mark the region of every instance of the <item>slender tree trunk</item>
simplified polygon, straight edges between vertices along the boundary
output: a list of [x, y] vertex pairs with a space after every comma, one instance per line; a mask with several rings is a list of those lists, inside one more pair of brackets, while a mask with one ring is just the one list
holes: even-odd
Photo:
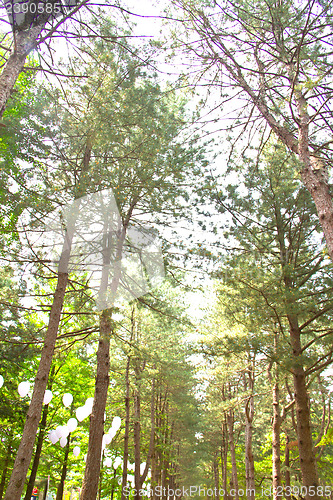
[[13, 90], [16, 81], [19, 75], [23, 70], [27, 55], [36, 45], [36, 41], [41, 31], [42, 27], [41, 25], [22, 31], [16, 31], [15, 36], [15, 46], [12, 53], [8, 59], [4, 68], [0, 76], [0, 120], [6, 107], [7, 102]]
[[[286, 438], [285, 453], [285, 458], [284, 462], [285, 468], [285, 486], [288, 491], [290, 491], [291, 481], [289, 468], [290, 466], [290, 462], [289, 441], [289, 437], [287, 434]], [[286, 490], [285, 495], [286, 500], [290, 500], [291, 496]]]
[[255, 496], [255, 482], [254, 459], [252, 446], [253, 430], [253, 423], [252, 425], [254, 410], [254, 399], [252, 394], [246, 404], [245, 415], [246, 415], [245, 422], [245, 458], [246, 480], [246, 492], [248, 500], [254, 500]]
[[[152, 382], [151, 391], [150, 418], [151, 427], [150, 434], [150, 439], [148, 453], [147, 455], [145, 469], [141, 475], [140, 480], [141, 487], [145, 481], [148, 473], [154, 448], [155, 438], [155, 380], [153, 377]], [[155, 365], [152, 367], [155, 369]]]
[[324, 233], [329, 254], [333, 261], [333, 204], [328, 181], [327, 168], [321, 160], [310, 154], [309, 147], [309, 130], [310, 118], [307, 109], [307, 102], [301, 90], [298, 89], [297, 81], [296, 83], [292, 77], [292, 84], [295, 89], [294, 95], [300, 120], [298, 124], [298, 155], [303, 164], [303, 168], [301, 172], [301, 177], [304, 184], [308, 190], [315, 204], [319, 219], [321, 225]]
[[141, 406], [140, 383], [140, 369], [138, 366], [136, 369], [136, 380], [134, 398], [134, 447], [135, 469], [135, 473], [134, 475], [135, 479], [135, 483], [136, 495], [134, 496], [134, 500], [140, 500], [139, 491], [141, 487], [140, 466], [141, 457], [140, 456], [140, 439], [141, 425], [140, 420]]
[[219, 492], [220, 487], [219, 486], [219, 477], [218, 458], [218, 451], [215, 455], [213, 463], [214, 482], [215, 492], [215, 500], [219, 500], [220, 499]]
[[[126, 500], [127, 497], [125, 496], [124, 489], [127, 485], [127, 469], [129, 450], [128, 451], [129, 437], [130, 413], [130, 387], [129, 378], [130, 362], [131, 358], [128, 354], [125, 375], [125, 384], [126, 388], [125, 397], [125, 426], [124, 443], [123, 464], [122, 485], [121, 496], [121, 500]], [[135, 306], [133, 303], [131, 314], [131, 327], [130, 342], [132, 343], [134, 335], [135, 323]]]
[[[152, 500], [156, 500], [156, 495], [155, 488], [157, 485], [157, 462], [158, 458], [157, 455], [157, 449], [158, 435], [157, 433], [156, 437], [154, 432], [154, 440], [151, 459], [151, 496]], [[158, 428], [158, 417], [155, 415], [158, 415], [158, 407], [159, 395], [157, 395], [156, 400], [154, 404], [154, 416], [155, 414], [154, 423], [154, 429], [157, 425]]]
[[67, 439], [67, 443], [65, 449], [64, 459], [62, 468], [61, 477], [57, 490], [56, 500], [61, 500], [63, 499], [64, 487], [67, 473], [68, 459], [70, 447], [70, 434], [69, 434]]
[[253, 430], [254, 404], [253, 389], [254, 391], [254, 367], [253, 362], [250, 362], [248, 370], [244, 374], [244, 386], [245, 390], [250, 389], [250, 395], [245, 404], [245, 461], [246, 483], [246, 492], [247, 500], [254, 500], [255, 496], [255, 482], [254, 459], [252, 446]]
[[226, 416], [224, 413], [224, 421], [222, 424], [222, 435], [221, 456], [221, 460], [222, 478], [222, 482], [224, 493], [224, 500], [228, 500], [228, 495], [227, 490], [228, 486], [227, 481], [227, 472], [228, 450], [228, 432], [227, 427]]
[[302, 364], [300, 360], [302, 352], [300, 338], [300, 332], [297, 319], [294, 315], [288, 315], [288, 319], [290, 327], [290, 337], [293, 354], [293, 376], [295, 395], [298, 445], [300, 465], [303, 486], [306, 486], [308, 492], [311, 485], [316, 490], [314, 495], [309, 494], [305, 495], [306, 500], [319, 500], [319, 495], [317, 494], [318, 480], [312, 437], [310, 419], [310, 411], [308, 394], [306, 384], [306, 375]]
[[3, 464], [3, 468], [1, 477], [0, 488], [0, 500], [2, 500], [3, 496], [4, 488], [5, 486], [7, 473], [11, 459], [13, 435], [12, 430], [8, 438], [8, 442], [5, 459]]
[[[314, 451], [311, 432], [309, 400], [306, 385], [306, 376], [303, 365], [302, 358], [301, 333], [298, 322], [298, 318], [294, 311], [297, 306], [294, 300], [290, 299], [293, 295], [293, 283], [288, 270], [289, 261], [288, 254], [285, 244], [285, 237], [280, 209], [275, 207], [277, 229], [280, 251], [281, 267], [285, 288], [286, 296], [285, 300], [287, 317], [289, 325], [290, 340], [292, 351], [292, 367], [296, 409], [296, 421], [300, 466], [303, 486], [307, 488], [306, 500], [319, 500], [319, 495], [317, 494], [318, 478]], [[313, 495], [308, 493], [310, 485], [315, 490]]]
[[101, 462], [102, 442], [104, 430], [104, 419], [109, 381], [110, 352], [110, 338], [112, 329], [111, 318], [111, 310], [107, 309], [102, 312], [100, 323], [100, 335], [97, 356], [97, 370], [93, 408], [90, 420], [88, 450], [84, 478], [80, 500], [95, 500], [97, 496]]
[[127, 498], [125, 494], [124, 490], [127, 484], [127, 467], [129, 451], [128, 448], [129, 438], [130, 404], [130, 393], [129, 376], [130, 360], [130, 356], [128, 356], [127, 359], [125, 379], [126, 388], [125, 401], [125, 426], [124, 443], [123, 464], [122, 483], [121, 496], [121, 500], [125, 500]]
[[274, 500], [278, 500], [282, 495], [282, 492], [279, 496], [277, 493], [277, 487], [280, 493], [282, 483], [281, 478], [281, 470], [280, 447], [280, 432], [281, 420], [279, 404], [279, 389], [278, 382], [276, 382], [273, 387], [273, 415], [272, 434], [272, 469], [273, 491], [273, 496]]
[[117, 474], [116, 470], [115, 468], [114, 472], [112, 484], [111, 491], [110, 500], [113, 500], [114, 495], [115, 485], [116, 474]]
[[225, 452], [224, 446], [222, 447], [221, 448], [221, 461], [222, 481], [222, 486], [224, 493], [224, 500], [228, 500], [227, 485], [227, 458]]
[[42, 449], [44, 438], [45, 429], [47, 420], [48, 410], [48, 405], [46, 405], [43, 411], [41, 421], [39, 427], [39, 436], [38, 434], [36, 449], [32, 466], [29, 480], [24, 500], [30, 500], [31, 498], [36, 478], [38, 467]]
[[234, 438], [234, 428], [233, 430], [234, 422], [234, 415], [231, 409], [230, 409], [227, 415], [228, 432], [229, 442], [230, 453], [232, 465], [232, 475], [233, 489], [236, 491], [234, 496], [235, 500], [239, 500], [239, 496], [238, 491], [239, 491], [238, 480], [237, 466], [235, 449]]

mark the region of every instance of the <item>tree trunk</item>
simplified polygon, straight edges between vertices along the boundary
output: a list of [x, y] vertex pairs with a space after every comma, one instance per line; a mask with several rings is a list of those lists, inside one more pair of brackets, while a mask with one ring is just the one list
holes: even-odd
[[298, 129], [298, 155], [303, 164], [303, 168], [301, 172], [301, 177], [304, 184], [308, 190], [315, 204], [319, 219], [321, 225], [324, 233], [329, 254], [333, 261], [333, 204], [328, 182], [327, 168], [320, 159], [310, 155], [309, 146], [309, 128], [310, 118], [307, 109], [307, 102], [301, 90], [298, 89], [293, 76], [292, 83], [295, 88], [294, 96], [296, 103], [299, 116]]
[[254, 399], [252, 394], [246, 404], [245, 432], [245, 459], [246, 481], [246, 490], [247, 500], [254, 500], [255, 496], [255, 480], [254, 459], [252, 446], [253, 430], [253, 425], [252, 423], [254, 411]]
[[129, 433], [130, 407], [130, 393], [129, 378], [130, 356], [128, 356], [127, 361], [125, 379], [126, 388], [125, 401], [125, 426], [124, 443], [123, 464], [122, 483], [121, 496], [121, 500], [126, 500], [126, 496], [124, 490], [127, 484], [127, 467], [128, 459], [129, 451], [128, 453]]
[[315, 457], [313, 447], [310, 419], [310, 413], [309, 400], [306, 385], [306, 376], [301, 360], [300, 362], [302, 352], [300, 338], [300, 332], [297, 319], [295, 316], [289, 314], [288, 319], [290, 327], [290, 337], [293, 354], [293, 376], [295, 395], [298, 445], [300, 465], [303, 486], [304, 484], [309, 492], [309, 486], [315, 487], [315, 495], [305, 494], [306, 500], [319, 500], [319, 495], [317, 495], [318, 479]]
[[253, 391], [254, 389], [254, 366], [252, 362], [250, 362], [248, 370], [244, 374], [244, 390], [250, 389], [250, 395], [245, 404], [245, 461], [246, 483], [246, 492], [247, 500], [254, 500], [255, 496], [255, 482], [254, 459], [252, 446], [253, 432], [254, 403]]
[[68, 458], [70, 447], [70, 434], [69, 434], [67, 439], [67, 443], [65, 448], [65, 452], [63, 464], [62, 469], [60, 482], [58, 486], [57, 491], [56, 500], [61, 500], [63, 499], [64, 487], [65, 482], [67, 473]]
[[[290, 463], [289, 442], [289, 437], [287, 434], [286, 438], [285, 453], [285, 459], [284, 463], [285, 467], [285, 488], [289, 490], [290, 492], [291, 481], [289, 467], [290, 467]], [[291, 496], [286, 490], [285, 495], [286, 500], [290, 500]]]
[[[292, 368], [296, 408], [296, 424], [298, 443], [300, 466], [303, 486], [306, 487], [307, 493], [305, 496], [306, 500], [320, 500], [317, 492], [318, 482], [318, 478], [312, 439], [310, 420], [310, 412], [308, 395], [306, 385], [306, 377], [302, 360], [301, 332], [299, 328], [298, 317], [294, 312], [297, 306], [296, 301], [290, 298], [293, 296], [294, 285], [289, 273], [288, 268], [289, 263], [288, 256], [288, 252], [285, 245], [285, 237], [282, 220], [279, 208], [276, 207], [275, 210], [279, 245], [280, 249], [281, 267], [286, 294], [285, 303], [287, 317], [289, 325], [290, 342], [292, 350]], [[313, 495], [308, 493], [310, 485], [315, 490]]]
[[111, 318], [111, 309], [107, 309], [102, 312], [100, 323], [100, 335], [97, 356], [97, 370], [93, 408], [90, 420], [88, 450], [84, 477], [80, 500], [95, 500], [97, 496], [100, 471], [101, 462], [102, 444], [104, 429], [104, 419], [109, 381], [110, 352], [110, 338], [112, 329]]
[[113, 478], [111, 490], [110, 500], [113, 500], [114, 497], [115, 483], [117, 473], [115, 468], [114, 470], [114, 473]]
[[234, 440], [234, 428], [233, 430], [234, 422], [234, 416], [232, 410], [230, 409], [227, 415], [228, 432], [229, 442], [230, 453], [232, 465], [232, 475], [233, 489], [236, 491], [234, 496], [235, 500], [239, 500], [239, 496], [238, 492], [239, 490], [238, 481], [237, 466], [235, 449]]
[[13, 435], [12, 430], [9, 436], [7, 448], [5, 459], [3, 464], [3, 468], [1, 477], [0, 488], [0, 500], [2, 500], [3, 496], [4, 489], [6, 481], [7, 472], [8, 470], [9, 464], [11, 460], [12, 447]]
[[228, 448], [227, 444], [228, 440], [227, 430], [227, 426], [226, 422], [223, 422], [222, 427], [222, 434], [221, 455], [221, 459], [222, 481], [222, 485], [224, 492], [224, 500], [228, 500], [227, 486], [227, 468], [228, 452]]
[[215, 455], [215, 457], [213, 463], [214, 482], [215, 492], [215, 500], [219, 500], [220, 499], [219, 492], [219, 477], [218, 458], [218, 451]]
[[136, 379], [134, 399], [134, 447], [135, 469], [135, 475], [134, 473], [136, 494], [134, 497], [134, 500], [140, 500], [139, 491], [141, 487], [140, 466], [141, 457], [140, 456], [140, 435], [141, 425], [140, 420], [141, 406], [140, 383], [140, 369], [141, 368], [137, 367], [136, 372]]
[[37, 431], [41, 415], [44, 397], [53, 356], [63, 304], [68, 278], [68, 273], [58, 273], [57, 285], [51, 309], [48, 327], [38, 369], [35, 381], [33, 393], [30, 405], [28, 411], [21, 441], [19, 446], [9, 484], [5, 495], [4, 500], [20, 500], [26, 476], [30, 463]]
[[39, 427], [40, 428], [39, 433], [37, 440], [37, 444], [32, 467], [28, 484], [24, 500], [30, 500], [31, 498], [36, 478], [38, 467], [42, 449], [44, 438], [45, 429], [47, 420], [48, 410], [48, 405], [46, 405], [43, 411], [41, 421]]
[[[276, 382], [273, 387], [273, 409], [272, 440], [272, 472], [273, 494], [273, 499], [277, 500], [282, 496], [282, 492], [280, 495], [281, 485], [281, 471], [280, 448], [280, 431], [281, 421], [279, 403], [279, 389], [278, 382]], [[280, 489], [277, 491], [278, 487]]]
[[7, 102], [10, 97], [17, 79], [19, 75], [23, 70], [27, 55], [36, 45], [36, 41], [42, 29], [41, 25], [22, 31], [17, 31], [15, 34], [15, 47], [13, 52], [8, 59], [4, 68], [0, 76], [0, 118], [1, 118], [6, 107]]
[[[140, 483], [141, 485], [145, 482], [148, 472], [153, 452], [154, 448], [155, 440], [155, 380], [153, 377], [152, 382], [151, 391], [150, 418], [151, 427], [150, 434], [150, 439], [148, 453], [147, 455], [145, 468], [140, 478]], [[155, 369], [155, 365], [152, 367]]]

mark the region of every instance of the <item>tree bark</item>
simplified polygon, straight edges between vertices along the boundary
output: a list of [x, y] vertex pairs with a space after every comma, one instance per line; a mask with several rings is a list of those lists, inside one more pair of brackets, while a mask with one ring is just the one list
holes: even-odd
[[127, 484], [127, 467], [129, 451], [128, 452], [129, 434], [130, 407], [130, 395], [129, 374], [130, 360], [130, 356], [128, 356], [127, 359], [125, 379], [126, 388], [125, 399], [125, 426], [124, 443], [123, 464], [122, 483], [121, 496], [121, 500], [125, 500], [127, 498], [125, 494], [124, 490]]
[[214, 480], [215, 494], [215, 500], [219, 500], [220, 499], [219, 492], [219, 477], [218, 458], [218, 451], [217, 451], [214, 458], [213, 465]]
[[[288, 491], [290, 491], [291, 481], [289, 468], [290, 466], [290, 462], [289, 441], [289, 437], [287, 434], [286, 438], [285, 453], [285, 458], [284, 462], [285, 468], [285, 483], [286, 491], [288, 487]], [[291, 499], [291, 495], [285, 491], [285, 496], [286, 500], [290, 500]]]
[[17, 79], [19, 75], [22, 71], [28, 54], [36, 45], [37, 39], [41, 31], [43, 26], [39, 25], [23, 31], [17, 31], [15, 34], [15, 46], [13, 52], [9, 57], [3, 70], [0, 76], [0, 120], [6, 108], [7, 101], [10, 97]]
[[69, 434], [67, 439], [67, 443], [65, 449], [64, 459], [62, 468], [61, 477], [57, 490], [56, 500], [62, 500], [63, 498], [64, 486], [66, 478], [67, 472], [68, 459], [70, 447], [70, 434]]
[[[286, 313], [289, 326], [290, 341], [292, 352], [292, 364], [293, 382], [295, 394], [296, 412], [296, 428], [297, 432], [300, 466], [303, 486], [305, 486], [308, 492], [305, 496], [306, 500], [320, 500], [317, 493], [318, 481], [318, 477], [311, 432], [309, 400], [306, 385], [306, 376], [303, 365], [302, 358], [301, 333], [299, 326], [297, 314], [294, 312], [297, 306], [294, 299], [292, 298], [294, 284], [290, 275], [287, 269], [289, 263], [288, 258], [288, 253], [285, 243], [285, 237], [281, 215], [279, 207], [275, 207], [277, 233], [280, 250], [281, 266], [282, 274], [286, 292], [285, 303]], [[309, 494], [309, 486], [315, 489], [314, 495]]]
[[234, 422], [234, 416], [231, 408], [227, 414], [228, 435], [229, 439], [229, 443], [230, 453], [232, 465], [232, 472], [233, 488], [235, 491], [235, 497], [234, 495], [235, 500], [239, 500], [239, 496], [238, 491], [239, 491], [238, 480], [237, 466], [235, 449], [234, 438], [234, 428], [233, 430]]
[[301, 358], [302, 351], [300, 339], [300, 333], [297, 318], [289, 313], [288, 318], [290, 329], [290, 337], [293, 354], [293, 377], [295, 394], [297, 431], [299, 455], [301, 473], [303, 486], [306, 486], [308, 492], [310, 486], [315, 487], [315, 495], [305, 494], [306, 500], [319, 500], [319, 495], [317, 494], [318, 478], [312, 438], [310, 419], [310, 412], [309, 401], [306, 384], [306, 377]]
[[[153, 377], [152, 382], [151, 391], [150, 418], [151, 427], [150, 434], [150, 438], [149, 447], [147, 455], [145, 468], [140, 478], [140, 482], [141, 486], [145, 482], [148, 472], [150, 464], [154, 449], [155, 439], [155, 380]], [[155, 365], [152, 367], [155, 369]]]
[[224, 500], [228, 500], [227, 486], [227, 471], [228, 449], [228, 438], [227, 423], [223, 421], [222, 428], [222, 435], [221, 454], [221, 458], [222, 480], [222, 484], [224, 492]]
[[277, 381], [273, 386], [273, 409], [272, 440], [272, 465], [273, 499], [278, 500], [282, 495], [277, 494], [281, 491], [281, 470], [280, 447], [280, 430], [281, 422], [279, 402], [279, 386]]
[[[255, 496], [255, 482], [254, 459], [252, 447], [253, 429], [254, 404], [254, 400], [252, 392], [246, 403], [245, 408], [245, 459], [246, 481], [246, 492], [247, 500], [254, 500]], [[253, 379], [254, 375], [252, 370], [250, 368], [249, 372], [250, 390], [253, 391]]]
[[[134, 398], [134, 448], [135, 470], [134, 477], [135, 481], [135, 485], [136, 495], [134, 496], [134, 500], [140, 500], [139, 490], [141, 489], [140, 464], [141, 459], [140, 456], [140, 437], [141, 425], [140, 420], [141, 406], [140, 383], [140, 368], [138, 365], [135, 370], [136, 374], [136, 378]], [[140, 362], [137, 360], [137, 364]]]
[[97, 369], [93, 407], [90, 420], [88, 449], [83, 486], [82, 484], [81, 500], [95, 500], [97, 496], [101, 463], [102, 443], [104, 428], [104, 419], [109, 381], [110, 352], [110, 338], [112, 329], [111, 316], [111, 309], [107, 309], [102, 312], [100, 323], [100, 335], [97, 356]]
[[327, 168], [320, 159], [310, 154], [309, 147], [309, 129], [310, 119], [307, 108], [307, 102], [301, 90], [297, 88], [298, 81], [295, 78], [295, 70], [291, 66], [291, 84], [295, 85], [294, 96], [296, 103], [299, 117], [298, 126], [298, 155], [303, 164], [303, 168], [301, 172], [302, 181], [309, 192], [315, 204], [319, 219], [321, 225], [324, 233], [329, 254], [333, 261], [333, 206], [332, 197], [329, 190]]

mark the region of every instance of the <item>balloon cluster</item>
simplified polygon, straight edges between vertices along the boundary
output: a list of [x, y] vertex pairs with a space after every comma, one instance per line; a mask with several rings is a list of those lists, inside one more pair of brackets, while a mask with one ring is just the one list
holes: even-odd
[[121, 425], [121, 418], [117, 416], [113, 418], [113, 419], [111, 427], [108, 432], [109, 433], [104, 434], [103, 439], [102, 449], [104, 449], [106, 445], [109, 445], [119, 429]]
[[[69, 434], [75, 431], [78, 425], [78, 421], [81, 422], [92, 413], [94, 398], [91, 397], [87, 399], [84, 405], [76, 409], [76, 418], [70, 418], [65, 426], [59, 425], [55, 430], [51, 430], [48, 436], [53, 445], [59, 441], [61, 447], [65, 447], [67, 443]], [[112, 425], [108, 433], [103, 436], [102, 450], [104, 450], [106, 445], [110, 444], [114, 436], [115, 436], [121, 425], [121, 418], [117, 416], [113, 418]], [[69, 393], [64, 393], [62, 400], [65, 407], [69, 407], [73, 401], [73, 396]], [[74, 456], [77, 457], [80, 453], [80, 446], [75, 446], [73, 450]], [[106, 465], [110, 467], [112, 463], [110, 458], [110, 465]], [[109, 463], [109, 459], [107, 459], [107, 463]]]
[[[53, 445], [59, 441], [61, 447], [65, 447], [67, 443], [69, 434], [74, 432], [78, 425], [78, 421], [81, 422], [92, 413], [94, 398], [91, 397], [87, 399], [84, 405], [76, 409], [76, 418], [70, 418], [65, 426], [60, 425], [55, 429], [49, 432], [48, 436]], [[121, 426], [121, 418], [117, 416], [113, 418], [111, 427], [107, 433], [103, 437], [102, 450], [104, 450], [106, 445], [109, 445]], [[28, 395], [30, 388], [30, 383], [27, 381], [23, 381], [18, 386], [18, 393], [22, 398]], [[71, 406], [73, 402], [73, 396], [69, 393], [64, 393], [62, 400], [65, 407]], [[48, 405], [51, 401], [53, 396], [52, 391], [47, 389], [44, 394], [43, 404]], [[116, 469], [122, 462], [121, 458], [117, 457], [114, 461], [113, 466]], [[75, 446], [72, 453], [77, 457], [80, 453], [80, 446]], [[105, 463], [106, 467], [111, 467], [112, 463], [111, 458], [106, 458]], [[4, 383], [4, 379], [2, 375], [0, 375], [0, 389]]]
[[[30, 390], [30, 382], [26, 381], [24, 381], [18, 384], [18, 389], [19, 396], [23, 398], [27, 396]], [[47, 389], [44, 394], [44, 397], [43, 404], [48, 405], [52, 399], [53, 396], [52, 391]], [[4, 379], [2, 375], [0, 375], [0, 388], [2, 387], [4, 383]]]

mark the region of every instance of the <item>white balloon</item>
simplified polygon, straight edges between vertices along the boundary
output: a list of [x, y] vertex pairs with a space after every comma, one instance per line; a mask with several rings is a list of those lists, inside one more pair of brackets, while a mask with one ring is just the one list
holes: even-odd
[[76, 430], [78, 423], [77, 419], [73, 417], [74, 418], [70, 418], [67, 423], [67, 427], [69, 430], [69, 432], [72, 432]]
[[25, 397], [28, 393], [30, 389], [30, 383], [27, 381], [23, 381], [25, 382], [21, 382], [18, 387], [18, 392], [21, 397]]
[[85, 409], [85, 413], [87, 417], [88, 416], [91, 415], [92, 411], [92, 406], [88, 404], [87, 406], [87, 403], [83, 408]]
[[85, 406], [89, 406], [87, 407], [91, 406], [92, 407], [94, 402], [94, 398], [92, 397], [90, 398], [88, 398], [85, 403]]
[[77, 420], [81, 422], [84, 418], [86, 418], [85, 412], [85, 408], [83, 407], [78, 407], [76, 410], [76, 416]]
[[62, 448], [66, 446], [67, 442], [67, 437], [61, 437], [60, 441], [60, 445]]
[[117, 416], [113, 418], [112, 424], [112, 428], [116, 431], [118, 431], [121, 425], [121, 418]]
[[108, 433], [108, 435], [111, 437], [111, 441], [115, 436], [117, 431], [115, 429], [111, 428], [110, 429]]
[[63, 426], [57, 426], [57, 428], [55, 430], [56, 435], [59, 440], [62, 436], [62, 432]]
[[50, 431], [48, 436], [49, 438], [53, 445], [54, 444], [59, 440], [57, 439], [59, 439], [57, 435], [55, 430], [51, 430], [53, 431]]
[[116, 469], [121, 465], [122, 461], [121, 457], [116, 457], [113, 463], [113, 468]]
[[68, 437], [70, 431], [69, 430], [67, 426], [67, 425], [63, 426], [62, 425], [61, 437], [67, 438], [67, 435]]
[[73, 396], [69, 393], [65, 393], [63, 396], [62, 400], [65, 407], [68, 407], [72, 404], [73, 400]]
[[52, 390], [46, 390], [44, 396], [43, 404], [48, 405], [52, 399], [53, 395], [51, 391]]
[[76, 458], [80, 453], [80, 448], [79, 446], [75, 446], [73, 450], [73, 453]]
[[140, 464], [140, 475], [142, 475], [144, 471], [146, 466], [146, 462], [144, 462]]
[[0, 389], [2, 387], [4, 383], [4, 379], [2, 375], [0, 375]]
[[112, 463], [112, 462], [111, 458], [107, 457], [105, 460], [104, 465], [107, 467], [111, 467]]
[[105, 434], [103, 437], [103, 439], [106, 445], [109, 445], [111, 443], [112, 439], [112, 438], [109, 434]]

